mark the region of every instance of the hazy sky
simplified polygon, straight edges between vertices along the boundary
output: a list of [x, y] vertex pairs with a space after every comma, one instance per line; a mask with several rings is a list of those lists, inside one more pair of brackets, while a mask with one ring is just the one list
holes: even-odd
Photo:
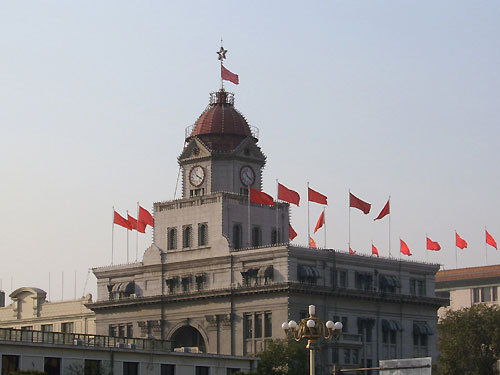
[[[260, 132], [260, 146], [269, 159], [264, 174], [264, 191], [276, 195], [276, 179], [302, 194], [301, 208], [292, 208], [292, 223], [299, 235], [295, 243], [306, 244], [307, 233], [306, 182], [329, 197], [327, 216], [327, 247], [348, 250], [348, 190], [374, 205], [367, 217], [355, 209], [351, 213], [352, 249], [369, 254], [372, 239], [382, 255], [388, 255], [388, 218], [376, 223], [372, 221], [391, 195], [392, 252], [399, 257], [399, 237], [403, 238], [413, 251], [412, 260], [426, 260], [425, 234], [442, 245], [441, 252], [428, 254], [428, 260], [455, 268], [454, 229], [469, 243], [469, 248], [459, 252], [458, 266], [486, 265], [484, 226], [500, 242], [499, 108], [500, 88], [500, 2], [496, 1], [256, 1], [178, 2], [174, 1], [86, 1], [2, 2], [0, 9], [0, 208], [0, 278], [7, 293], [21, 286], [36, 286], [50, 291], [50, 300], [61, 300], [61, 274], [64, 270], [64, 299], [73, 298], [76, 272], [76, 296], [97, 290], [92, 274], [84, 287], [88, 268], [110, 264], [112, 205], [124, 216], [128, 210], [135, 214], [137, 200], [148, 209], [154, 202], [173, 199], [178, 169], [176, 158], [182, 152], [185, 127], [193, 124], [208, 103], [208, 94], [220, 87], [220, 70], [216, 54], [222, 37], [228, 51], [226, 66], [240, 76], [240, 85], [226, 84], [235, 93], [235, 105]], [[115, 232], [115, 263], [126, 263], [126, 230], [116, 227]], [[139, 258], [152, 241], [150, 230], [139, 238]], [[487, 250], [489, 264], [500, 263], [500, 254], [491, 247]], [[321, 206], [311, 204], [311, 228], [319, 217]], [[135, 234], [130, 236], [130, 256], [135, 260]], [[324, 241], [322, 229], [314, 238], [321, 247]]]

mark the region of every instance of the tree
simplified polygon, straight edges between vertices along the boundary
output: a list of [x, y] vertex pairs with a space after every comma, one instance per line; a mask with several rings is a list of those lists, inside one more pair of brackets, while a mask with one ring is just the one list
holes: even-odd
[[441, 353], [439, 360], [439, 374], [446, 375], [462, 374], [467, 375], [491, 375], [500, 373], [494, 367], [500, 356], [500, 309], [497, 305], [491, 306], [480, 304], [471, 307], [455, 311], [449, 310], [438, 325], [439, 336], [438, 341], [438, 348]]
[[300, 375], [307, 374], [309, 371], [308, 367], [309, 361], [308, 359], [309, 355], [308, 351], [305, 347], [304, 343], [298, 343], [292, 340], [271, 340], [267, 345], [267, 347], [265, 351], [258, 354], [260, 358], [256, 373], [258, 375]]

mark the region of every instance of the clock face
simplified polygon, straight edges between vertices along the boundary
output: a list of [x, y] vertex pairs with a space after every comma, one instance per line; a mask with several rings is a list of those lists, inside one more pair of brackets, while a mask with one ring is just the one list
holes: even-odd
[[205, 170], [202, 166], [198, 165], [191, 168], [189, 176], [190, 183], [194, 186], [198, 187], [199, 186], [204, 182], [205, 178]]
[[240, 171], [240, 178], [243, 185], [248, 186], [253, 184], [255, 180], [255, 174], [253, 170], [250, 166], [243, 166]]

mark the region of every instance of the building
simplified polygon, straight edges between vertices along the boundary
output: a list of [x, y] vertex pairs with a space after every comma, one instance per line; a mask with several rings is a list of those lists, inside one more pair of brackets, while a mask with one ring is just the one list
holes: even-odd
[[499, 304], [498, 295], [498, 287], [500, 284], [500, 265], [494, 265], [490, 266], [485, 266], [464, 268], [439, 271], [436, 276], [436, 293], [450, 300], [449, 306], [443, 307], [438, 310], [439, 318], [443, 317], [447, 310], [457, 310], [469, 307], [477, 303], [494, 304]]
[[44, 372], [49, 375], [69, 374], [106, 375], [230, 375], [237, 371], [247, 372], [255, 368], [257, 359], [246, 357], [238, 357], [171, 351], [171, 343], [162, 341], [143, 339], [118, 339], [94, 335], [48, 332], [8, 329], [0, 328], [0, 354], [1, 358], [0, 369], [1, 374], [13, 373], [19, 371], [32, 371]]
[[141, 262], [119, 266], [97, 267], [92, 270], [97, 278], [98, 300], [87, 305], [96, 315], [96, 329], [98, 334], [123, 337], [150, 337], [172, 340], [176, 347], [197, 347], [201, 352], [229, 355], [249, 355], [264, 350], [269, 339], [284, 338], [281, 322], [306, 316], [307, 306], [314, 303], [319, 318], [343, 321], [344, 331], [338, 343], [327, 343], [318, 355], [318, 373], [330, 373], [333, 363], [374, 366], [382, 359], [428, 356], [436, 357], [436, 339], [437, 309], [447, 301], [434, 295], [434, 277], [440, 266], [391, 258], [377, 258], [328, 249], [318, 250], [292, 245], [289, 241], [289, 204], [279, 202], [272, 207], [248, 202], [248, 185], [260, 191], [262, 183], [262, 172], [267, 160], [258, 145], [258, 133], [235, 108], [233, 96], [222, 89], [212, 95], [209, 105], [193, 126], [186, 128], [186, 142], [178, 159], [182, 174], [182, 199], [154, 203], [154, 238], [152, 246], [146, 250]]
[[0, 308], [0, 328], [15, 328], [25, 330], [38, 330], [46, 332], [53, 332], [76, 333], [91, 334], [95, 333], [95, 313], [84, 305], [91, 302], [93, 297], [89, 294], [81, 299], [57, 302], [50, 302], [46, 300], [46, 292], [39, 288], [23, 287], [15, 290], [9, 295], [13, 302], [8, 306]]

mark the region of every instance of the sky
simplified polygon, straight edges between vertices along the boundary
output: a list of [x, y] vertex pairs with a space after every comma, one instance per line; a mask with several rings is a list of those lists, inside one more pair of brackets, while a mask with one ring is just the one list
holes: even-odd
[[[151, 210], [154, 202], [173, 199], [178, 174], [177, 158], [183, 149], [185, 128], [193, 124], [208, 104], [209, 94], [220, 87], [220, 69], [216, 54], [222, 37], [227, 53], [226, 67], [239, 75], [240, 85], [226, 84], [227, 89], [235, 93], [235, 106], [260, 133], [259, 145], [268, 158], [264, 173], [263, 190], [276, 196], [276, 180], [301, 194], [301, 207], [292, 207], [292, 225], [299, 234], [294, 244], [307, 244], [307, 219], [306, 184], [329, 197], [326, 212], [326, 247], [347, 251], [350, 221], [351, 247], [361, 254], [370, 254], [372, 241], [383, 257], [389, 255], [389, 216], [378, 222], [372, 221], [391, 196], [390, 241], [392, 256], [399, 257], [399, 239], [403, 238], [413, 253], [411, 260], [437, 263], [446, 269], [500, 263], [500, 254], [493, 247], [485, 248], [485, 227], [500, 242], [499, 106], [500, 88], [500, 1], [290, 1], [284, 2], [132, 1], [114, 1], [83, 1], [3, 2], [0, 8], [0, 204], [0, 286], [7, 294], [24, 285], [46, 289], [52, 302], [96, 292], [96, 280], [88, 269], [111, 264], [113, 206], [120, 214], [136, 213], [138, 203]], [[129, 261], [135, 261], [136, 248], [140, 259], [152, 240], [150, 228], [144, 235], [129, 234]], [[126, 230], [114, 228], [114, 264], [127, 263]], [[348, 209], [348, 190], [373, 205], [370, 214]], [[456, 264], [455, 230], [470, 244], [458, 253]], [[425, 249], [426, 234], [443, 248], [429, 254]], [[323, 206], [310, 204], [311, 232]], [[323, 229], [313, 236], [319, 246], [325, 246]]]

